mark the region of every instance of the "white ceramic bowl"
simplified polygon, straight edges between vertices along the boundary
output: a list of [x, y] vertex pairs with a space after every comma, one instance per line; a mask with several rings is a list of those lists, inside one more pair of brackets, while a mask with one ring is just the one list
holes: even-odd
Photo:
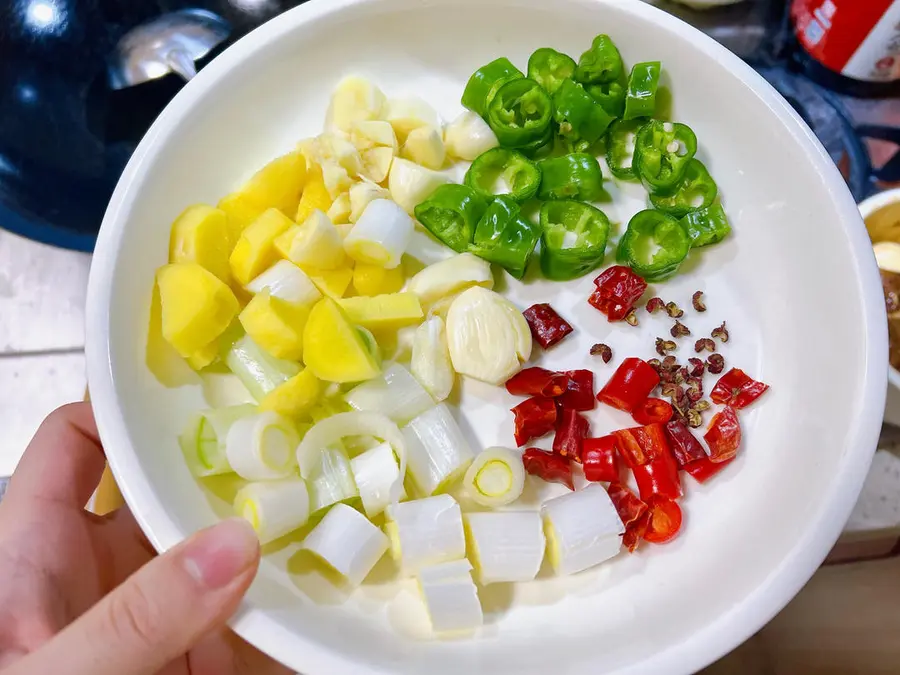
[[[377, 579], [341, 605], [333, 603], [297, 566], [286, 572], [291, 545], [270, 553], [233, 624], [241, 636], [306, 675], [344, 673], [511, 673], [686, 672], [696, 670], [735, 647], [770, 619], [808, 579], [835, 540], [857, 496], [874, 448], [884, 403], [887, 351], [881, 290], [870, 246], [853, 201], [826, 153], [784, 100], [746, 65], [701, 33], [643, 3], [619, 0], [314, 0], [256, 30], [209, 65], [165, 110], [136, 151], [113, 197], [99, 237], [90, 281], [87, 348], [90, 388], [109, 461], [126, 499], [155, 547], [163, 551], [228, 511], [228, 505], [199, 489], [181, 460], [175, 437], [191, 412], [203, 404], [199, 385], [166, 389], [151, 375], [144, 357], [154, 268], [166, 261], [169, 222], [190, 202], [215, 200], [301, 137], [319, 133], [330, 89], [346, 73], [370, 75], [391, 95], [422, 94], [448, 118], [456, 114], [465, 80], [480, 65], [503, 54], [523, 67], [532, 49], [549, 45], [577, 55], [599, 31], [611, 33], [628, 63], [660, 58], [675, 96], [675, 116], [696, 129], [704, 159], [720, 186], [735, 232], [728, 241], [693, 257], [686, 272], [657, 290], [688, 307], [692, 291], [705, 289], [710, 311], [688, 323], [700, 335], [727, 318], [733, 336], [725, 357], [773, 386], [770, 394], [742, 416], [746, 440], [741, 458], [705, 487], [686, 480], [685, 531], [673, 544], [645, 549], [573, 578], [549, 579], [484, 593], [488, 625], [472, 640], [429, 640], [421, 608], [409, 586]], [[553, 367], [584, 368], [590, 343], [608, 341], [619, 355], [652, 356], [653, 338], [669, 327], [664, 320], [643, 315], [640, 329], [610, 325], [584, 302], [592, 285], [589, 277], [572, 284], [509, 284], [509, 295], [522, 306], [548, 299], [579, 331], [539, 362]], [[461, 398], [467, 429], [481, 447], [511, 440], [510, 398], [498, 390], [466, 383]], [[639, 207], [640, 188], [626, 187], [610, 215], [619, 222]], [[597, 432], [630, 424], [614, 410], [597, 410], [591, 420]]]

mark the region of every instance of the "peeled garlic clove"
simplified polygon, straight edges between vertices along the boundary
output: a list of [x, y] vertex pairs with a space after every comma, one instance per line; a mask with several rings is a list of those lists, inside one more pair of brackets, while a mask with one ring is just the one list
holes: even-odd
[[412, 130], [408, 136], [403, 151], [404, 156], [420, 165], [430, 169], [437, 170], [444, 164], [446, 153], [440, 130], [434, 127], [424, 126]]
[[407, 290], [417, 295], [423, 305], [429, 306], [442, 298], [459, 292], [471, 286], [482, 286], [489, 289], [493, 287], [493, 277], [489, 263], [470, 253], [463, 253], [428, 266], [416, 274], [407, 284]]
[[326, 214], [331, 221], [336, 225], [341, 225], [350, 223], [349, 217], [351, 212], [351, 203], [348, 193], [341, 193], [333, 202]]
[[353, 183], [347, 169], [332, 160], [326, 160], [321, 162], [323, 181], [332, 199], [336, 199], [343, 193], [348, 192]]
[[877, 264], [880, 269], [889, 272], [900, 274], [900, 243], [892, 242], [880, 242], [873, 245], [873, 248]]
[[380, 120], [370, 120], [355, 123], [351, 132], [351, 139], [360, 150], [366, 149], [377, 146], [389, 147], [396, 153], [398, 146], [397, 138], [393, 128], [389, 122]]
[[324, 134], [320, 136], [320, 146], [323, 147], [323, 158], [332, 160], [345, 169], [350, 176], [355, 177], [361, 172], [363, 165], [361, 157], [356, 147], [346, 138], [337, 134]]
[[399, 139], [403, 142], [412, 130], [424, 126], [440, 128], [440, 120], [435, 110], [421, 98], [415, 97], [388, 99], [385, 106], [384, 117], [391, 125]]
[[415, 207], [429, 197], [441, 185], [451, 182], [449, 177], [441, 173], [420, 166], [410, 161], [395, 157], [391, 165], [388, 185], [393, 200], [411, 215], [414, 213]]
[[374, 147], [362, 152], [363, 166], [361, 175], [376, 183], [383, 183], [388, 176], [394, 158], [395, 152], [391, 147]]
[[338, 129], [349, 132], [355, 122], [378, 119], [381, 115], [385, 104], [385, 97], [379, 88], [369, 81], [361, 77], [355, 76], [348, 76], [339, 82], [332, 96], [326, 115], [326, 127]]
[[436, 401], [444, 401], [450, 394], [453, 387], [455, 376], [450, 359], [444, 321], [440, 316], [433, 316], [418, 327], [413, 340], [410, 370], [412, 374]]
[[465, 160], [473, 160], [484, 152], [500, 145], [495, 134], [481, 117], [472, 111], [466, 110], [450, 123], [444, 131], [444, 140], [446, 151], [450, 156]]

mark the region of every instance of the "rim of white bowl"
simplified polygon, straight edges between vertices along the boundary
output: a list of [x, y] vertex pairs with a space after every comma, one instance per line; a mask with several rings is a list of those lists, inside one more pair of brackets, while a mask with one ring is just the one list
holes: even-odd
[[[619, 672], [695, 672], [734, 649], [760, 629], [790, 601], [815, 572], [838, 537], [861, 490], [879, 434], [886, 393], [887, 332], [884, 321], [880, 282], [873, 263], [874, 255], [856, 205], [836, 167], [811, 130], [787, 102], [746, 63], [711, 38], [677, 18], [638, 0], [581, 0], [609, 5], [668, 31], [690, 38], [696, 49], [725, 66], [773, 112], [800, 143], [848, 231], [850, 255], [859, 274], [867, 348], [865, 388], [860, 415], [855, 424], [848, 447], [818, 513], [783, 560], [745, 600], [682, 643], [633, 664]], [[109, 450], [109, 464], [127, 503], [156, 550], [167, 550], [186, 538], [169, 516], [140, 467], [116, 399], [109, 354], [109, 311], [115, 254], [124, 233], [123, 218], [135, 197], [130, 185], [159, 150], [155, 141], [173, 131], [184, 111], [192, 107], [204, 92], [219, 84], [243, 59], [307, 21], [380, 0], [313, 0], [284, 13], [245, 36], [209, 64], [170, 103], [148, 131], [126, 167], [113, 194], [99, 234], [88, 286], [86, 345], [88, 379], [101, 439]], [[345, 672], [359, 668], [358, 663], [306, 639], [244, 601], [230, 624], [237, 633], [264, 652], [291, 667], [318, 673]], [[590, 667], [573, 672], [593, 672]]]

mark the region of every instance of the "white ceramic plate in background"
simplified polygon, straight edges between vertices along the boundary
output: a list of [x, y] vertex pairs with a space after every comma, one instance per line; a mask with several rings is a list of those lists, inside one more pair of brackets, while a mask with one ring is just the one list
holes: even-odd
[[[153, 272], [166, 259], [169, 223], [188, 203], [218, 200], [267, 160], [290, 149], [299, 138], [320, 132], [330, 90], [348, 72], [371, 76], [389, 95], [421, 94], [448, 119], [456, 114], [465, 80], [478, 66], [503, 54], [523, 68], [532, 50], [547, 45], [578, 55], [600, 31], [613, 35], [627, 63], [660, 58], [675, 97], [675, 116], [693, 127], [733, 222], [734, 236], [692, 258], [686, 272], [657, 291], [686, 305], [697, 288], [706, 290], [710, 312], [688, 323], [700, 334], [726, 318], [733, 333], [725, 358], [772, 385], [771, 393], [742, 416], [746, 440], [741, 458], [705, 487], [687, 483], [685, 531], [674, 543], [627, 556], [568, 580], [547, 579], [487, 595], [487, 625], [473, 640], [428, 640], [424, 614], [408, 584], [370, 583], [343, 604], [313, 601], [304, 577], [285, 572], [289, 546], [268, 556], [233, 625], [240, 635], [306, 675], [344, 673], [511, 673], [688, 672], [698, 669], [746, 639], [786, 603], [814, 571], [839, 533], [865, 476], [883, 410], [887, 351], [883, 304], [873, 256], [855, 205], [830, 159], [788, 105], [745, 64], [693, 28], [642, 3], [622, 0], [313, 0], [251, 33], [204, 69], [165, 110], [136, 151], [113, 197], [99, 237], [89, 289], [87, 350], [90, 388], [109, 462], [129, 504], [154, 545], [164, 551], [229, 508], [199, 489], [182, 462], [175, 438], [190, 413], [203, 404], [199, 386], [165, 388], [153, 378], [144, 361]], [[579, 330], [541, 363], [554, 367], [586, 367], [588, 345], [599, 340], [611, 344], [618, 357], [652, 354], [653, 339], [669, 325], [643, 314], [640, 329], [610, 325], [586, 303], [591, 277], [569, 284], [510, 284], [509, 293], [521, 305], [550, 300]], [[463, 421], [481, 446], [511, 440], [510, 398], [500, 390], [466, 384], [462, 399]], [[629, 424], [613, 411], [596, 411], [592, 421], [597, 432]], [[609, 211], [619, 221], [636, 208], [634, 202]]]

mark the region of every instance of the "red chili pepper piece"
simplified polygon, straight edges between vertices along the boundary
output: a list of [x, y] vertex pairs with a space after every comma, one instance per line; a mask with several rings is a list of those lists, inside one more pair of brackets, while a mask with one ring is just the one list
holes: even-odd
[[530, 328], [534, 338], [545, 350], [554, 345], [573, 332], [572, 326], [562, 319], [549, 304], [543, 303], [532, 306], [522, 312]]
[[551, 371], [538, 367], [530, 367], [521, 371], [508, 380], [505, 385], [508, 392], [513, 395], [555, 397], [562, 395], [566, 392], [569, 381], [568, 374]]
[[530, 398], [511, 409], [515, 416], [515, 441], [520, 448], [533, 438], [542, 436], [553, 430], [556, 424], [557, 412], [555, 401], [550, 398], [539, 396]]
[[646, 425], [656, 423], [660, 423], [665, 424], [671, 419], [674, 413], [672, 405], [663, 399], [648, 397], [633, 410], [632, 415], [635, 421], [639, 424]]
[[548, 482], [554, 482], [563, 484], [571, 490], [574, 490], [571, 465], [567, 459], [559, 455], [546, 452], [536, 448], [528, 448], [523, 454], [523, 461], [526, 472], [536, 476]]
[[683, 466], [684, 471], [688, 473], [697, 481], [702, 484], [706, 482], [733, 461], [733, 458], [722, 462], [714, 463], [707, 456]]
[[563, 408], [553, 443], [553, 452], [574, 461], [581, 462], [582, 458], [582, 442], [589, 432], [589, 420], [575, 410]]
[[726, 405], [721, 411], [714, 415], [704, 437], [710, 449], [709, 459], [714, 463], [720, 463], [732, 459], [737, 453], [741, 440], [741, 428], [735, 409]]
[[623, 536], [623, 543], [632, 553], [642, 538], [648, 524], [648, 506], [642, 501], [627, 487], [619, 483], [612, 483], [607, 490], [610, 497], [626, 530]]
[[631, 413], [639, 404], [645, 400], [660, 381], [660, 376], [647, 362], [635, 357], [625, 359], [597, 395], [598, 400], [620, 410]]
[[646, 281], [635, 273], [631, 268], [617, 265], [609, 268], [599, 275], [594, 281], [596, 289], [588, 300], [590, 304], [607, 316], [609, 322], [621, 320], [625, 317], [646, 289], [647, 285]]
[[582, 444], [582, 462], [585, 478], [589, 481], [599, 481], [615, 483], [620, 481], [620, 468], [615, 436], [609, 435], [599, 438], [585, 438]]
[[643, 536], [645, 540], [651, 543], [662, 544], [672, 540], [678, 533], [681, 527], [683, 519], [682, 510], [674, 500], [655, 498], [649, 504], [649, 520], [647, 529]]
[[650, 516], [649, 507], [647, 507], [648, 510], [644, 512], [640, 518], [630, 526], [626, 528], [623, 538], [623, 545], [627, 547], [629, 553], [633, 553], [646, 533], [650, 523]]
[[593, 373], [589, 370], [579, 369], [581, 370], [566, 371], [565, 374], [568, 378], [568, 386], [566, 392], [562, 394], [559, 400], [561, 405], [565, 408], [581, 411], [592, 410], [596, 404], [593, 388]]
[[654, 455], [650, 462], [642, 465], [632, 467], [641, 499], [647, 501], [654, 497], [664, 497], [668, 499], [677, 499], [683, 496], [678, 469], [678, 465], [665, 440], [665, 435], [661, 425], [652, 425], [644, 428], [648, 436], [654, 439], [653, 451]]
[[665, 428], [670, 448], [678, 464], [686, 470], [688, 465], [697, 461], [708, 460], [706, 452], [698, 440], [686, 425], [681, 420], [672, 420], [667, 423]]
[[710, 393], [710, 397], [714, 403], [728, 405], [736, 409], [744, 408], [753, 402], [769, 388], [766, 384], [752, 379], [743, 370], [732, 368], [720, 378]]

